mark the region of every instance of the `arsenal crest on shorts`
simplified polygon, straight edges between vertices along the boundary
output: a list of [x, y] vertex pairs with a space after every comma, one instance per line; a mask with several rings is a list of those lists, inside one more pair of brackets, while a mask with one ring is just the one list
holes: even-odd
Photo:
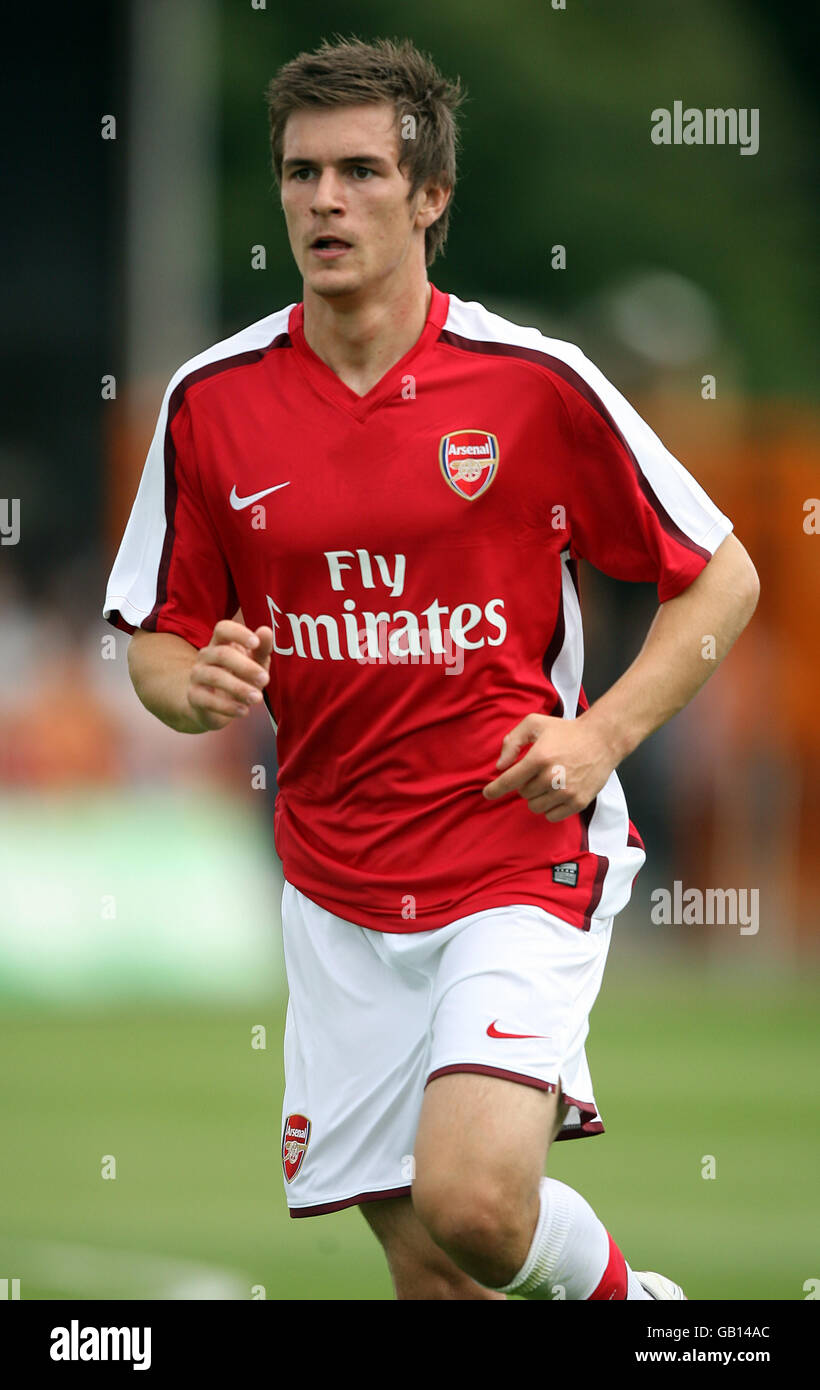
[[308, 1145], [312, 1123], [306, 1116], [292, 1114], [287, 1117], [282, 1143], [282, 1157], [285, 1179], [289, 1183], [295, 1178], [302, 1164]]
[[457, 493], [468, 500], [474, 500], [486, 491], [495, 477], [498, 467], [499, 451], [497, 437], [489, 432], [477, 430], [459, 430], [442, 437], [439, 446], [439, 458], [441, 470], [446, 482]]

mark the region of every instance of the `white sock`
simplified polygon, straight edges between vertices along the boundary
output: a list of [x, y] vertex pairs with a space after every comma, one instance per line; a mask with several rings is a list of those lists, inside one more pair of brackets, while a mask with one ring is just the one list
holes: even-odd
[[531, 1246], [523, 1266], [511, 1282], [499, 1290], [529, 1299], [606, 1300], [652, 1300], [652, 1296], [643, 1288], [604, 1226], [586, 1200], [571, 1187], [555, 1179], [543, 1177], [540, 1183], [540, 1212]]

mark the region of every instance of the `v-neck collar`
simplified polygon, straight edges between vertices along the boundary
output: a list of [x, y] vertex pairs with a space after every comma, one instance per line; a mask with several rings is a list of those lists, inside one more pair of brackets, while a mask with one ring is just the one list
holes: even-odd
[[343, 382], [340, 377], [309, 347], [304, 335], [304, 302], [299, 302], [291, 311], [288, 324], [288, 334], [302, 366], [315, 388], [327, 399], [361, 421], [374, 410], [394, 391], [397, 380], [405, 374], [409, 365], [437, 336], [446, 319], [449, 307], [449, 296], [431, 284], [431, 299], [426, 321], [421, 335], [405, 355], [394, 364], [364, 396], [360, 396]]

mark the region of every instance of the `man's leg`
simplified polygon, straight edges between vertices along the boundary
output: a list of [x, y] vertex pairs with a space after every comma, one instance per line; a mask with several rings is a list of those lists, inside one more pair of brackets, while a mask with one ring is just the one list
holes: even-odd
[[[436, 1300], [503, 1300], [507, 1296], [476, 1281], [436, 1242], [420, 1219], [409, 1197], [363, 1204], [360, 1209], [385, 1250], [397, 1299]], [[537, 1151], [543, 1143], [544, 1154], [563, 1123], [568, 1107], [559, 1103], [555, 1094], [515, 1084], [515, 1091], [525, 1091], [537, 1099], [525, 1103]], [[470, 1083], [484, 1083], [488, 1077], [457, 1075], [440, 1078], [428, 1086], [428, 1094], [441, 1082], [466, 1080]], [[509, 1136], [500, 1136], [505, 1146], [509, 1145]], [[513, 1086], [513, 1082], [501, 1082], [502, 1086]], [[473, 1093], [477, 1088], [471, 1084], [469, 1088]], [[548, 1126], [544, 1143], [544, 1125]]]
[[416, 1168], [412, 1196], [415, 1213], [434, 1241], [463, 1270], [482, 1285], [532, 1298], [602, 1299], [650, 1299], [609, 1234], [583, 1197], [565, 1184], [542, 1176], [550, 1143], [559, 1129], [558, 1095], [522, 1083], [477, 1073], [452, 1073], [435, 1078], [426, 1088], [414, 1151]]
[[360, 1210], [384, 1249], [397, 1300], [506, 1300], [506, 1295], [480, 1285], [454, 1263], [450, 1258], [433, 1240], [414, 1212], [410, 1196], [361, 1204]]

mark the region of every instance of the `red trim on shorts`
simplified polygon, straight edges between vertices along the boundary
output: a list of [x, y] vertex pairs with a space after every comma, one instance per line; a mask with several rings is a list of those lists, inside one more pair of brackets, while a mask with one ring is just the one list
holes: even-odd
[[[481, 1064], [467, 1063], [457, 1063], [440, 1068], [429, 1075], [425, 1084], [443, 1075], [464, 1072], [483, 1074], [500, 1077], [554, 1093], [557, 1089], [557, 1085], [529, 1075]], [[556, 1140], [577, 1138], [604, 1133], [604, 1126], [600, 1120], [592, 1120], [596, 1113], [595, 1106], [590, 1102], [583, 1102], [569, 1096], [562, 1090], [561, 1101], [571, 1106], [577, 1108], [581, 1116], [581, 1124], [568, 1126], [557, 1134]]]
[[602, 1121], [585, 1121], [581, 1124], [563, 1127], [552, 1142], [555, 1142], [606, 1133]]
[[411, 1191], [411, 1184], [399, 1188], [367, 1192], [342, 1200], [307, 1207], [289, 1208], [289, 1215], [293, 1218], [306, 1217], [334, 1212], [355, 1205], [362, 1203], [410, 1195]]

